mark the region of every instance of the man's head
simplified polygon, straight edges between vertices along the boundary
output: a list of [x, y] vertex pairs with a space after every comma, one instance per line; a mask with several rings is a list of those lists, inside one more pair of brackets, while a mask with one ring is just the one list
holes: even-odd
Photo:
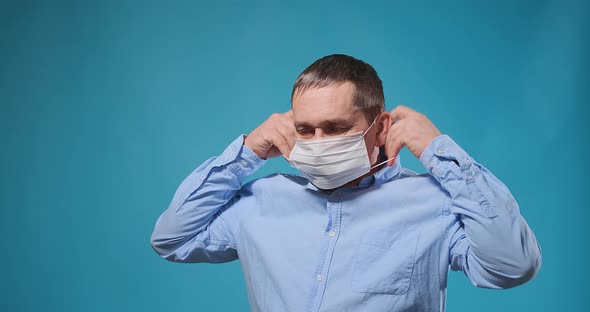
[[370, 65], [362, 61], [350, 56], [339, 54], [333, 54], [322, 58], [316, 61], [302, 72], [297, 78], [293, 87], [291, 99], [293, 105], [294, 98], [308, 90], [332, 86], [337, 86], [348, 81], [353, 85], [352, 103], [354, 108], [361, 112], [370, 124], [380, 113], [384, 111], [384, 97], [382, 83], [375, 69]]
[[296, 136], [301, 139], [306, 139], [349, 134], [360, 132], [367, 130], [373, 121], [377, 119], [365, 137], [368, 153], [373, 161], [376, 156], [376, 147], [382, 146], [385, 141], [390, 120], [388, 114], [381, 114], [385, 111], [382, 83], [375, 70], [371, 65], [350, 56], [336, 54], [321, 58], [304, 70], [296, 80], [293, 89], [291, 99]]

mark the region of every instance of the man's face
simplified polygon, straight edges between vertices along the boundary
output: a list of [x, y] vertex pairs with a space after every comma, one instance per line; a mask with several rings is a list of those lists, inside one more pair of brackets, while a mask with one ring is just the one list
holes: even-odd
[[[292, 101], [292, 107], [296, 137], [300, 139], [309, 139], [343, 135], [356, 133], [366, 131], [370, 124], [366, 119], [361, 111], [357, 110], [353, 105], [354, 85], [350, 82], [346, 82], [341, 84], [315, 89], [309, 89], [302, 93], [295, 96]], [[369, 155], [374, 154], [376, 132], [378, 127], [375, 124], [365, 136], [366, 147]]]

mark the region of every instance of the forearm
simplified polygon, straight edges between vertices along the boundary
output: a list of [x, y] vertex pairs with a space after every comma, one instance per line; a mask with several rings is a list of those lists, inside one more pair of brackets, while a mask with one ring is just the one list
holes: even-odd
[[[264, 161], [260, 159], [248, 149], [243, 146], [243, 137], [239, 137], [219, 156], [208, 160], [192, 172], [181, 184], [177, 190], [169, 206], [158, 219], [151, 237], [152, 246], [157, 253], [164, 257], [173, 253], [197, 235], [210, 235], [205, 231], [223, 207], [227, 205], [241, 187], [243, 180], [263, 165]], [[212, 241], [217, 240], [221, 241], [226, 239], [213, 237], [204, 237], [203, 240]]]

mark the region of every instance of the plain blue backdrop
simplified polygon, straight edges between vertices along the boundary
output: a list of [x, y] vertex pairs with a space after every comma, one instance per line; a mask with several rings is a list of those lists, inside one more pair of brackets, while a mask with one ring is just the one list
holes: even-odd
[[[291, 87], [297, 75], [317, 58], [334, 53], [350, 54], [375, 66], [383, 81], [388, 111], [403, 103], [427, 115], [436, 125], [509, 186], [542, 247], [543, 265], [539, 274], [528, 284], [509, 290], [475, 289], [461, 272], [450, 272], [448, 311], [583, 311], [588, 293], [588, 174], [590, 46], [589, 1], [473, 1], [289, 2], [167, 1], [117, 1], [3, 1], [0, 5], [0, 22], [1, 240], [0, 311], [245, 311], [250, 310], [239, 261], [226, 264], [175, 264], [159, 258], [148, 243], [156, 218], [166, 209], [178, 185], [198, 164], [222, 151], [239, 134], [248, 133], [273, 113], [289, 110]], [[272, 159], [256, 176], [278, 171], [292, 171], [284, 160]], [[401, 163], [414, 170], [425, 172], [417, 160], [404, 149]]]

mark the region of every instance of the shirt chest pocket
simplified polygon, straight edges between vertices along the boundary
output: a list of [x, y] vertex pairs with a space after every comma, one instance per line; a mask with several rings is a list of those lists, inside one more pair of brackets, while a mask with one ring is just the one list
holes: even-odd
[[390, 230], [376, 229], [367, 232], [363, 235], [354, 256], [353, 261], [351, 285], [352, 291], [364, 293], [375, 293], [401, 295], [406, 293], [409, 289], [414, 266], [416, 251], [419, 239], [420, 233], [415, 231], [394, 232]]

